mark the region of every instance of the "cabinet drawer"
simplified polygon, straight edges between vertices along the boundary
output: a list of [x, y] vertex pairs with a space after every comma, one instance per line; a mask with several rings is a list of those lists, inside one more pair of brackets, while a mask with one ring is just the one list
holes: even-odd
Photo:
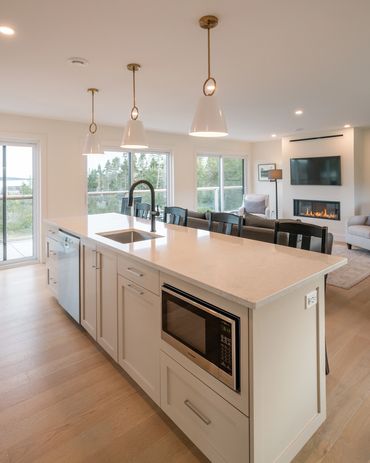
[[58, 227], [52, 225], [48, 225], [47, 228], [46, 233], [48, 237], [55, 237], [58, 233]]
[[212, 462], [242, 463], [249, 463], [249, 419], [236, 409], [207, 386], [196, 378], [165, 353], [161, 351], [161, 408]]
[[145, 288], [154, 293], [158, 295], [160, 294], [159, 287], [159, 271], [152, 269], [144, 264], [130, 259], [125, 257], [118, 257], [118, 273], [121, 275]]

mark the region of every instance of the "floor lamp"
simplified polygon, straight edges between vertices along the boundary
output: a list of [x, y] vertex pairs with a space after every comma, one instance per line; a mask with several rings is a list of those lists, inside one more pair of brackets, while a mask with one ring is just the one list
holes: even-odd
[[282, 178], [282, 169], [276, 169], [268, 171], [268, 178], [270, 182], [275, 182], [275, 190], [276, 208], [276, 219], [278, 219], [278, 195], [277, 180], [281, 180]]

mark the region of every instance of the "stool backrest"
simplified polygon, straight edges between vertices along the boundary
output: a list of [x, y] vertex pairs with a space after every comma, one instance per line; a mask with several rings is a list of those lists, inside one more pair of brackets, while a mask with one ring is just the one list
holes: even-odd
[[188, 209], [186, 209], [179, 207], [165, 207], [164, 210], [164, 222], [167, 223], [178, 225], [187, 226], [188, 213]]
[[[235, 214], [222, 212], [212, 212], [209, 214], [208, 231], [216, 231], [217, 233], [221, 233], [231, 235], [234, 227], [236, 227], [236, 235], [240, 237], [242, 229], [243, 217]], [[216, 222], [216, 230], [214, 230], [215, 224]]]
[[[316, 225], [299, 222], [283, 221], [275, 221], [274, 239], [274, 243], [278, 244], [278, 236], [280, 232], [288, 233], [288, 246], [297, 248], [298, 247], [305, 250], [310, 250], [312, 237], [320, 238], [321, 242], [321, 253], [326, 253], [328, 234], [328, 229], [326, 226], [322, 227]], [[300, 242], [301, 246], [297, 246]]]

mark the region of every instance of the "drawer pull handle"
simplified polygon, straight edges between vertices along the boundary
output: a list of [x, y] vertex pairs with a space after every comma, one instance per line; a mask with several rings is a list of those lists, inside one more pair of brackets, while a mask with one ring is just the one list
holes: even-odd
[[145, 294], [144, 291], [142, 291], [137, 288], [131, 284], [128, 284], [129, 289], [130, 288], [140, 295], [144, 295]]
[[207, 425], [209, 425], [211, 424], [211, 420], [204, 416], [187, 398], [184, 402], [185, 405], [195, 414]]
[[131, 273], [139, 277], [143, 277], [144, 275], [143, 273], [134, 268], [130, 267], [128, 267], [127, 270]]

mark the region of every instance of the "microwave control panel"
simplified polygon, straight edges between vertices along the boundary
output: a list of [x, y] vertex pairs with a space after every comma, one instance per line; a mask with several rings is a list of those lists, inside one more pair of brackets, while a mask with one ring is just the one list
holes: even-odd
[[220, 320], [220, 328], [219, 351], [219, 366], [226, 372], [232, 375], [232, 333], [231, 324], [225, 321]]

